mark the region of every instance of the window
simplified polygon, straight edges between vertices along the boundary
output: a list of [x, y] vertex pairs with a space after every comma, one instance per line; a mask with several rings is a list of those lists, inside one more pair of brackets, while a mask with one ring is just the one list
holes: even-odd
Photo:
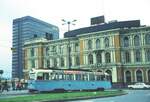
[[93, 64], [93, 55], [91, 54], [90, 53], [88, 57], [89, 62], [87, 63], [92, 64]]
[[31, 48], [30, 52], [31, 50], [31, 55], [32, 57], [35, 56], [34, 49], [35, 48]]
[[147, 49], [145, 50], [146, 52], [145, 56], [146, 54], [146, 61], [150, 61], [150, 49]]
[[142, 82], [143, 81], [142, 77], [142, 73], [141, 70], [137, 70], [136, 73], [137, 82]]
[[125, 51], [125, 62], [128, 63], [131, 61], [130, 53], [127, 51]]
[[80, 60], [79, 56], [76, 56], [76, 65], [80, 65]]
[[136, 62], [140, 62], [141, 60], [141, 54], [140, 50], [136, 50], [135, 53], [135, 60]]
[[69, 60], [69, 66], [72, 66], [72, 59], [70, 55]]
[[57, 60], [58, 59], [54, 58], [54, 67], [57, 67]]
[[52, 49], [53, 52], [56, 52], [56, 46], [53, 46]]
[[50, 66], [50, 60], [47, 60], [47, 68], [51, 67]]
[[96, 55], [97, 63], [102, 63], [102, 60], [101, 53], [97, 53]]
[[46, 55], [49, 55], [49, 47], [46, 47]]
[[126, 82], [129, 83], [131, 82], [131, 72], [130, 71], [126, 71], [125, 76], [126, 74]]
[[106, 63], [110, 63], [111, 59], [110, 58], [110, 53], [107, 52], [105, 55], [105, 61]]
[[148, 80], [150, 83], [150, 70], [148, 70]]
[[79, 47], [78, 43], [75, 43], [75, 52], [79, 51]]
[[35, 68], [35, 60], [32, 60], [31, 63], [31, 67], [34, 68]]
[[109, 40], [110, 39], [106, 38], [105, 37], [104, 42], [106, 48], [109, 47]]
[[96, 41], [96, 49], [99, 49], [100, 47], [100, 40], [98, 38]]
[[88, 50], [92, 49], [92, 41], [90, 40], [88, 40]]
[[60, 49], [60, 54], [63, 54], [63, 46], [61, 44], [59, 51]]
[[124, 40], [124, 47], [128, 47], [129, 45], [129, 38], [128, 37], [124, 37], [123, 42]]
[[61, 58], [61, 67], [64, 67], [64, 58]]
[[140, 44], [140, 39], [138, 35], [137, 34], [134, 38], [134, 46], [139, 46]]
[[150, 44], [150, 34], [146, 34], [145, 37], [145, 44]]

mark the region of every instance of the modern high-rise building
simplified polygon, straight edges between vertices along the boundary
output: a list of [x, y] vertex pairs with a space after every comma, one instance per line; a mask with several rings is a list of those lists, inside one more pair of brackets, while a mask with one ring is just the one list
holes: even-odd
[[57, 26], [50, 24], [35, 18], [28, 16], [24, 16], [26, 17], [18, 18], [13, 20], [13, 44], [12, 46], [14, 50], [12, 54], [12, 78], [22, 78], [23, 74], [23, 67], [24, 63], [23, 58], [24, 55], [22, 50], [24, 42], [33, 38], [38, 37], [36, 38], [41, 37], [43, 37], [49, 40], [51, 40], [58, 39], [59, 37], [59, 30]]

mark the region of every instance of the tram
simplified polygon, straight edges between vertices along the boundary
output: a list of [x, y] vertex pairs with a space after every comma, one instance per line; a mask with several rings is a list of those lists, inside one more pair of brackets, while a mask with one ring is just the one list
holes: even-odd
[[41, 92], [58, 91], [68, 91], [85, 90], [100, 90], [109, 89], [111, 88], [111, 84], [109, 76], [107, 73], [98, 72], [94, 72], [85, 70], [69, 70], [61, 69], [57, 70], [51, 69], [32, 69], [29, 73], [28, 88], [29, 92], [36, 92], [34, 91]]

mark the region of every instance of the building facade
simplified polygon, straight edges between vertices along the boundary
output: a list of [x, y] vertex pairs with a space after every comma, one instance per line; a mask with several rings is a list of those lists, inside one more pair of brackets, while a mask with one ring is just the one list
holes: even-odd
[[12, 78], [22, 78], [23, 74], [23, 65], [24, 63], [23, 58], [23, 54], [24, 56], [22, 49], [25, 41], [26, 41], [34, 37], [44, 37], [49, 40], [56, 39], [60, 38], [59, 37], [59, 30], [57, 26], [52, 25], [45, 22], [29, 16], [24, 16], [26, 17], [18, 18], [13, 20], [13, 49], [15, 49], [12, 54]]
[[81, 34], [75, 36], [57, 40], [48, 41], [45, 39], [36, 39], [32, 41], [26, 42], [24, 47], [25, 57], [24, 77], [27, 79], [28, 77], [28, 72], [33, 68], [49, 68], [72, 69], [88, 69], [94, 71], [99, 71], [110, 74], [112, 83], [116, 84], [121, 83], [128, 83], [126, 84], [137, 82], [143, 82], [150, 83], [150, 27], [144, 26], [139, 26], [141, 27], [119, 28], [100, 31]]

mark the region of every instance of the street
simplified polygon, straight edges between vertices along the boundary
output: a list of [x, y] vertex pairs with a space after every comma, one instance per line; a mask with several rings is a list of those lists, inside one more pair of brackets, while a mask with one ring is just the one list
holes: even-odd
[[125, 90], [129, 93], [127, 95], [112, 97], [103, 98], [91, 99], [85, 100], [73, 101], [69, 101], [72, 102], [150, 102], [150, 90]]
[[[102, 98], [92, 99], [85, 100], [71, 101], [68, 102], [150, 102], [150, 90], [124, 90], [129, 94], [120, 96], [112, 97]], [[23, 96], [32, 95], [30, 94], [29, 94], [27, 90], [22, 90], [20, 91], [12, 91], [6, 92], [6, 91], [2, 93], [0, 93], [0, 99], [3, 98], [9, 98], [19, 96]]]

